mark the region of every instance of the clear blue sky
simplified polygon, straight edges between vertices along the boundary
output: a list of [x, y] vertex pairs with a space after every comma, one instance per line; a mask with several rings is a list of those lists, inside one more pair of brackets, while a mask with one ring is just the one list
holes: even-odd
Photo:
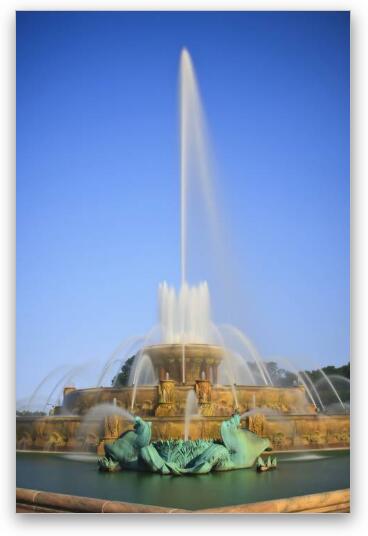
[[179, 284], [179, 208], [177, 83], [179, 54], [183, 45], [189, 49], [196, 67], [219, 166], [222, 189], [240, 274], [244, 307], [236, 304], [232, 320], [251, 337], [263, 355], [296, 356], [306, 368], [314, 362], [341, 364], [349, 361], [349, 16], [348, 12], [296, 13], [83, 13], [19, 12], [17, 22], [17, 397], [26, 396], [46, 373], [60, 363], [81, 363], [89, 359], [104, 360], [125, 337], [145, 332], [156, 320], [156, 286], [163, 280]]

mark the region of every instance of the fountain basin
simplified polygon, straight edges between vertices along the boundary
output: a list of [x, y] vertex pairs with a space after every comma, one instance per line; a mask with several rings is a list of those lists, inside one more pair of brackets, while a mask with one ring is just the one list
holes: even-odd
[[[105, 501], [112, 500], [194, 510], [206, 508], [219, 508], [227, 506], [247, 504], [261, 501], [299, 496], [303, 494], [322, 493], [349, 487], [349, 451], [316, 451], [312, 452], [278, 454], [279, 469], [262, 475], [251, 469], [247, 469], [222, 473], [210, 473], [200, 477], [172, 478], [155, 474], [124, 471], [117, 473], [103, 474], [95, 470], [96, 456], [90, 456], [89, 462], [70, 455], [37, 453], [17, 453], [17, 486], [31, 489], [99, 498]], [[318, 507], [323, 503], [318, 497]]]
[[[131, 428], [131, 422], [121, 418], [117, 419], [116, 433], [114, 438], [104, 420], [98, 420], [90, 422], [87, 429], [83, 429], [83, 416], [55, 416], [51, 417], [17, 417], [17, 450], [67, 451], [84, 451], [97, 452], [102, 455], [105, 442], [110, 442], [116, 439], [117, 435]], [[242, 421], [242, 425], [261, 436], [269, 438], [273, 449], [278, 450], [309, 449], [349, 447], [350, 439], [350, 424], [348, 415], [291, 415], [256, 415], [248, 417]], [[152, 424], [152, 440], [179, 439], [184, 437], [185, 425], [185, 417], [149, 417]], [[189, 439], [220, 439], [220, 426], [225, 417], [200, 417], [191, 420], [188, 435]]]
[[[224, 356], [224, 349], [218, 346], [205, 344], [162, 344], [144, 347], [143, 353], [149, 355], [157, 378], [164, 380], [168, 375], [170, 379], [179, 383], [194, 384], [196, 380], [204, 376], [215, 384], [217, 383], [218, 372], [218, 368], [222, 361]], [[184, 357], [184, 375], [183, 372], [183, 355]]]

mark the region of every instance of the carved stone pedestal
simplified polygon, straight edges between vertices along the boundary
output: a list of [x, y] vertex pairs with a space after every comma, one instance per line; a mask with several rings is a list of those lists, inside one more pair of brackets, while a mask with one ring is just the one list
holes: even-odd
[[211, 402], [212, 392], [212, 386], [210, 381], [206, 379], [202, 379], [200, 380], [196, 380], [195, 386], [195, 390], [197, 397], [200, 409], [200, 414], [203, 416], [213, 416], [213, 406]]
[[120, 433], [120, 417], [117, 415], [110, 415], [105, 417], [104, 426], [104, 435], [105, 439], [116, 439], [119, 437]]
[[121, 433], [121, 418], [117, 415], [107, 415], [104, 420], [104, 436], [97, 448], [97, 452], [100, 456], [104, 454], [104, 443], [111, 443], [115, 441], [119, 437]]
[[247, 426], [250, 431], [258, 435], [259, 436], [263, 436], [265, 423], [265, 415], [263, 414], [253, 414], [255, 415], [250, 415], [247, 420]]
[[167, 416], [172, 415], [175, 411], [175, 381], [169, 379], [160, 380], [158, 387], [158, 398], [159, 402], [155, 412], [155, 416]]

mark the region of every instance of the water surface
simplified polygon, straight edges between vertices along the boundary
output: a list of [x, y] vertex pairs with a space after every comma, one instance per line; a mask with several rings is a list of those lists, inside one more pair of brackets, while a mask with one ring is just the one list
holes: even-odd
[[17, 486], [40, 490], [112, 500], [116, 500], [177, 508], [192, 509], [218, 507], [327, 491], [345, 488], [349, 488], [349, 451], [332, 451], [277, 454], [279, 465], [276, 470], [258, 474], [254, 468], [220, 473], [211, 473], [207, 475], [165, 476], [148, 473], [129, 472], [109, 473], [98, 472], [96, 456], [69, 454], [17, 453]]

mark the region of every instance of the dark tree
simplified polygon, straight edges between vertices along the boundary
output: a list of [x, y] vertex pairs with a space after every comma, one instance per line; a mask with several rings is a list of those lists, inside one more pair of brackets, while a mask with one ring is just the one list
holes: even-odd
[[120, 371], [114, 377], [112, 380], [112, 385], [115, 387], [120, 387], [127, 386], [128, 384], [130, 372], [132, 367], [135, 356], [135, 355], [126, 360], [123, 365]]

